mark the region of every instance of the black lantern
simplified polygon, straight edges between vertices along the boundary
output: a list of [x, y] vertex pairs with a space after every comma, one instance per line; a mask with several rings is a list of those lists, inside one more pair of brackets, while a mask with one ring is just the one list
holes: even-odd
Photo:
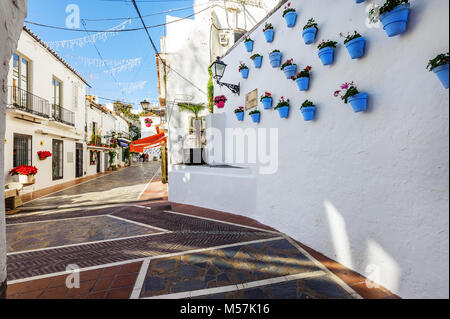
[[140, 102], [141, 106], [142, 106], [143, 110], [148, 110], [150, 105], [150, 101], [149, 103], [147, 100], [143, 100], [145, 101]]
[[213, 77], [216, 81], [218, 85], [227, 87], [234, 93], [239, 95], [240, 93], [240, 84], [237, 85], [221, 82], [220, 81], [224, 74], [227, 65], [222, 61], [221, 62], [220, 57], [217, 57], [216, 61], [213, 62], [210, 67], [212, 74]]

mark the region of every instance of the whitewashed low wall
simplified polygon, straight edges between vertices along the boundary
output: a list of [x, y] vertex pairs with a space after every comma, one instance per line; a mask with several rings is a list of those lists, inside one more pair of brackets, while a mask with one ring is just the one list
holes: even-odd
[[[403, 297], [428, 298], [449, 298], [449, 95], [434, 74], [425, 70], [428, 60], [449, 49], [449, 1], [443, 0], [411, 1], [411, 12], [407, 33], [389, 39], [383, 29], [366, 27], [367, 5], [348, 1], [323, 0], [291, 1], [298, 14], [297, 26], [289, 30], [282, 16], [283, 7], [266, 20], [275, 26], [275, 41], [270, 44], [265, 41], [261, 26], [249, 35], [255, 40], [253, 53], [247, 53], [242, 42], [222, 59], [228, 65], [222, 82], [241, 83], [241, 96], [235, 96], [226, 88], [215, 87], [215, 95], [225, 94], [229, 98], [224, 109], [215, 111], [224, 114], [224, 127], [278, 128], [278, 169], [276, 174], [256, 176], [256, 197], [252, 199], [253, 188], [238, 187], [245, 194], [239, 207], [254, 207], [243, 213], [288, 234], [294, 238], [376, 281]], [[245, 104], [245, 95], [257, 87], [259, 96], [268, 91], [274, 95], [275, 104], [282, 95], [292, 100], [289, 119], [280, 119], [277, 111], [262, 109], [261, 124], [253, 124], [247, 113], [244, 122], [237, 122], [233, 109]], [[300, 69], [312, 65], [311, 86], [309, 92], [300, 92], [294, 82], [285, 78], [283, 72], [270, 66], [268, 55], [274, 49], [282, 50], [283, 61], [292, 57]], [[332, 95], [342, 82], [355, 80], [360, 90], [369, 93], [369, 110], [364, 113], [354, 113], [350, 107]], [[367, 38], [366, 56], [358, 60], [351, 60], [339, 34], [357, 30]], [[317, 56], [317, 44], [322, 39], [339, 41], [334, 65], [324, 67]], [[235, 203], [221, 199], [217, 189], [217, 197], [205, 196], [190, 204], [233, 212]], [[320, 30], [315, 45], [306, 46], [301, 36], [302, 27], [311, 16], [318, 21]], [[304, 122], [299, 109], [305, 98], [315, 102], [318, 108], [315, 122]], [[184, 185], [171, 180], [169, 199], [176, 193], [192, 188], [191, 193], [210, 187], [185, 180]], [[255, 69], [249, 57], [256, 52], [264, 56], [262, 69]], [[251, 68], [249, 78], [245, 81], [237, 70], [241, 60]], [[231, 187], [217, 176], [211, 179], [216, 187]], [[259, 165], [242, 164], [256, 172]]]

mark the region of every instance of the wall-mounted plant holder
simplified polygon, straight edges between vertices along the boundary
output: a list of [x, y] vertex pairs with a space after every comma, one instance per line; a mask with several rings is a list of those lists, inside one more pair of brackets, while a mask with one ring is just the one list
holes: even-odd
[[380, 15], [379, 19], [383, 25], [383, 28], [386, 32], [389, 37], [393, 37], [405, 32], [407, 28], [407, 24], [409, 16], [410, 7], [409, 3], [399, 5], [389, 12], [385, 12]]
[[305, 121], [310, 121], [314, 120], [316, 111], [316, 107], [314, 106], [310, 106], [306, 107], [302, 107], [301, 110], [303, 117]]
[[281, 66], [282, 55], [281, 52], [273, 52], [269, 54], [269, 56], [270, 62], [273, 68], [276, 68]]
[[447, 90], [449, 87], [449, 63], [434, 68], [433, 71], [437, 76], [443, 85]]
[[365, 51], [366, 38], [362, 37], [358, 37], [346, 43], [345, 45], [352, 59], [356, 59], [360, 58], [364, 55]]
[[216, 108], [224, 108], [225, 104], [225, 103], [227, 100], [227, 98], [223, 95], [219, 96], [216, 96], [214, 100], [214, 104], [218, 107]]
[[242, 111], [243, 112], [239, 112], [235, 113], [238, 121], [243, 121], [244, 119], [244, 112]]
[[261, 102], [262, 102], [264, 110], [265, 109], [271, 109], [272, 107], [273, 99], [271, 98], [262, 98]]
[[287, 106], [281, 106], [283, 107], [278, 107], [277, 109], [279, 113], [280, 118], [288, 118], [289, 114], [289, 108], [291, 107]]
[[319, 50], [318, 55], [323, 65], [329, 65], [333, 64], [334, 60], [334, 56], [335, 48], [333, 47], [326, 47]]
[[256, 111], [253, 111], [249, 113], [251, 117], [253, 122], [255, 123], [259, 123], [260, 121], [261, 115], [259, 111], [255, 110]]
[[303, 29], [302, 36], [306, 45], [308, 45], [314, 43], [315, 41], [316, 36], [317, 32], [317, 28], [313, 27], [311, 27], [304, 30]]
[[348, 98], [348, 101], [351, 105], [355, 113], [356, 112], [360, 112], [365, 111], [367, 110], [368, 98], [368, 94], [364, 92], [362, 92]]
[[300, 91], [307, 91], [309, 88], [310, 78], [308, 77], [300, 77], [295, 80]]
[[274, 31], [273, 29], [269, 29], [265, 31], [264, 30], [264, 35], [267, 43], [269, 43], [273, 42], [274, 38]]
[[291, 79], [291, 77], [295, 76], [297, 68], [297, 67], [294, 63], [293, 65], [289, 65], [284, 67], [283, 72], [284, 72], [287, 79]]
[[288, 28], [291, 28], [295, 26], [297, 18], [297, 13], [294, 11], [289, 11], [291, 12], [287, 12], [284, 16]]
[[249, 70], [247, 67], [246, 69], [242, 69], [241, 72], [242, 77], [243, 79], [247, 79], [249, 74]]
[[257, 69], [261, 68], [262, 64], [262, 56], [258, 55], [255, 55], [250, 58], [253, 60], [255, 68], [257, 68]]
[[355, 1], [357, 4], [365, 2], [367, 0], [355, 0]]
[[252, 52], [253, 50], [254, 41], [252, 40], [246, 40], [245, 42], [244, 40], [245, 47], [247, 51], [248, 52]]

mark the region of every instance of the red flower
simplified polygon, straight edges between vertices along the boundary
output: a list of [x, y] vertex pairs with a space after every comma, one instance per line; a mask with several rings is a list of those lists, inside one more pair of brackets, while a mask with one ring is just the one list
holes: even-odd
[[38, 170], [36, 170], [38, 169], [34, 166], [21, 165], [12, 169], [10, 172], [11, 175], [36, 175]]

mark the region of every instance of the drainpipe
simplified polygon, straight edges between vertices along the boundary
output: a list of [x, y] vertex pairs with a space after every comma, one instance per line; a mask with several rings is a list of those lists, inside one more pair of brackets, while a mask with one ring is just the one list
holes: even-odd
[[27, 4], [26, 0], [9, 0], [7, 1], [0, 1], [0, 24], [2, 29], [0, 33], [0, 59], [0, 132], [0, 184], [2, 189], [0, 191], [0, 299], [6, 298], [7, 280], [6, 255], [6, 231], [4, 189], [5, 180], [4, 171], [4, 151], [5, 143], [11, 143], [14, 141], [5, 141], [5, 128], [6, 124], [5, 113], [5, 107], [7, 103], [7, 79], [11, 57], [16, 48], [23, 26], [24, 19], [26, 15], [27, 8]]

